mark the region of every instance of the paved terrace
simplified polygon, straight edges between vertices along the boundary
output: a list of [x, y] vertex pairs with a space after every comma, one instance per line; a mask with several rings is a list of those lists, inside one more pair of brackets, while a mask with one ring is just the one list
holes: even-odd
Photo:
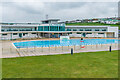
[[76, 46], [78, 45], [74, 46], [64, 46], [56, 47], [58, 46], [54, 47], [38, 47], [40, 48], [36, 47], [32, 48], [17, 49], [11, 44], [14, 42], [19, 42], [17, 41], [0, 41], [0, 42], [2, 45], [2, 58], [6, 58], [17, 57], [32, 56], [48, 55], [52, 55], [63, 54], [70, 54], [71, 50], [72, 47], [74, 52], [74, 53], [85, 52], [89, 52], [104, 51], [109, 51], [109, 47], [112, 46], [112, 50], [118, 50], [118, 44], [106, 44], [92, 45], [85, 45], [85, 49], [84, 47], [83, 49], [81, 45]]

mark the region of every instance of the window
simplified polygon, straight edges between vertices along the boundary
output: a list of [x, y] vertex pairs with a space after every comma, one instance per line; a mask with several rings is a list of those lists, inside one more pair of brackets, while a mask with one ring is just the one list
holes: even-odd
[[100, 34], [105, 34], [103, 33], [97, 33]]
[[77, 32], [77, 34], [82, 34], [79, 32]]
[[58, 35], [58, 33], [54, 33], [54, 35]]
[[58, 26], [50, 26], [50, 31], [58, 31]]
[[85, 29], [85, 31], [93, 31], [90, 29]]
[[73, 31], [77, 31], [77, 29], [73, 29]]
[[1, 31], [5, 31], [3, 28]]
[[83, 31], [83, 29], [79, 29], [79, 31]]
[[89, 34], [93, 34], [91, 33], [86, 33]]
[[37, 33], [33, 33], [31, 34], [35, 34]]
[[67, 31], [71, 31], [71, 29], [67, 29]]
[[44, 26], [44, 31], [49, 31], [49, 26]]
[[38, 31], [43, 31], [43, 26], [38, 26]]
[[14, 29], [14, 31], [19, 31], [16, 29]]
[[32, 31], [32, 29], [25, 29], [25, 31]]
[[23, 33], [23, 37], [24, 36], [29, 33]]
[[106, 29], [102, 29], [102, 31], [106, 31]]
[[95, 31], [99, 31], [99, 29], [95, 29]]
[[17, 33], [13, 33], [13, 35], [17, 35]]
[[6, 36], [8, 34], [3, 34], [1, 35]]
[[68, 33], [71, 34], [72, 34], [72, 32]]
[[59, 26], [59, 31], [65, 31], [65, 26]]

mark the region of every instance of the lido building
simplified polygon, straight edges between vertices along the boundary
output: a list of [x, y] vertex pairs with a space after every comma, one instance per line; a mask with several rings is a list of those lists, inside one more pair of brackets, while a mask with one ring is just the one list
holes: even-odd
[[23, 38], [23, 39], [26, 38], [59, 38], [61, 36], [78, 37], [93, 37], [110, 38], [118, 38], [118, 27], [106, 26], [76, 26], [72, 25], [70, 26], [66, 26], [64, 22], [59, 22], [60, 19], [49, 19], [41, 21], [43, 23], [1, 23], [0, 26], [0, 40], [9, 40]]

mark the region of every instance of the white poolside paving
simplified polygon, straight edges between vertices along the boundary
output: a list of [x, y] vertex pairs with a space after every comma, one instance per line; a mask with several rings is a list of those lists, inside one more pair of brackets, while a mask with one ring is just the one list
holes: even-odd
[[71, 50], [72, 47], [75, 54], [76, 53], [85, 52], [89, 52], [104, 51], [109, 51], [109, 48], [111, 45], [112, 49], [113, 50], [118, 50], [118, 44], [106, 44], [92, 45], [85, 45], [85, 48], [81, 48], [81, 47], [80, 45], [74, 46], [66, 46], [54, 47], [40, 48], [35, 47], [35, 48], [18, 49], [17, 49], [12, 45], [13, 41], [2, 41], [2, 58], [6, 58], [17, 57], [34, 56], [45, 55], [50, 55], [65, 54], [70, 54]]

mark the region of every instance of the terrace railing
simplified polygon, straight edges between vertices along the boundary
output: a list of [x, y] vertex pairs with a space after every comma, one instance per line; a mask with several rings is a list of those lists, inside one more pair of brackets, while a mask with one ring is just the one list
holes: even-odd
[[80, 45], [75, 45], [61, 46], [57, 46], [53, 45], [52, 47], [37, 47], [35, 46], [31, 48], [17, 48], [17, 49], [12, 45], [12, 41], [10, 42], [5, 41], [3, 42], [2, 43], [2, 57], [17, 57], [32, 56], [46, 55], [50, 55], [63, 54], [70, 54], [71, 52], [71, 48], [73, 49], [73, 53], [88, 52], [104, 51], [109, 51], [110, 45], [111, 47], [111, 49], [114, 50], [118, 50], [118, 45], [117, 43], [111, 44], [98, 44], [96, 45], [92, 44], [88, 45], [84, 44]]

